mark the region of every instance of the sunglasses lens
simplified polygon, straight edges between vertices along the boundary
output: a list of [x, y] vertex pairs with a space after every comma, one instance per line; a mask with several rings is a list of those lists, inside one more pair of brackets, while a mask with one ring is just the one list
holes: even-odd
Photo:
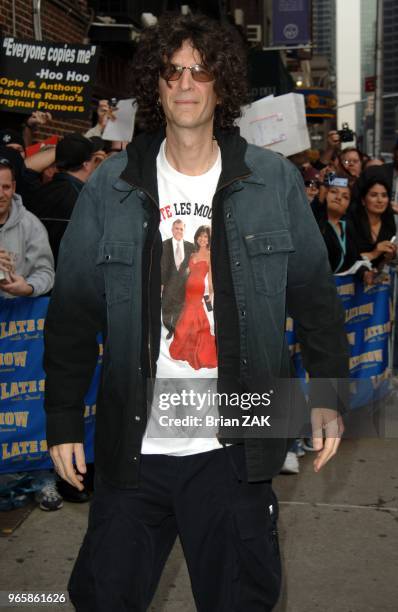
[[198, 65], [195, 65], [189, 68], [187, 67], [177, 66], [170, 64], [165, 66], [160, 70], [160, 75], [164, 80], [169, 81], [177, 81], [180, 77], [184, 70], [190, 70], [193, 79], [198, 82], [209, 82], [215, 79], [212, 74], [202, 66]]
[[199, 82], [209, 82], [213, 80], [214, 80], [214, 78], [212, 74], [202, 66], [198, 65], [191, 67], [191, 72], [193, 79]]
[[160, 72], [160, 75], [164, 80], [169, 81], [174, 81], [179, 79], [180, 75], [180, 71], [177, 70], [176, 67], [171, 64], [168, 64], [163, 66]]
[[310, 181], [305, 181], [305, 186], [308, 187], [313, 187], [319, 189], [320, 185], [321, 184], [317, 181], [313, 181], [314, 180]]

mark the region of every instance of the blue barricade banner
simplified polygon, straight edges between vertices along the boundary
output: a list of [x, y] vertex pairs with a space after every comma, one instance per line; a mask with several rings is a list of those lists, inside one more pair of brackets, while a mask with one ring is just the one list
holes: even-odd
[[[45, 378], [42, 366], [43, 348], [43, 329], [49, 298], [28, 298], [0, 299], [0, 473], [12, 472], [51, 468], [52, 464], [47, 451], [45, 436], [45, 415], [43, 407]], [[375, 389], [380, 398], [389, 390], [388, 345], [391, 328], [390, 276], [383, 283], [367, 288], [353, 276], [335, 277], [338, 292], [343, 302], [346, 315], [346, 328], [351, 351], [350, 363], [351, 377], [354, 381], [352, 385], [351, 408], [362, 406], [375, 399]], [[85, 417], [86, 431], [85, 450], [87, 462], [93, 460], [93, 443], [95, 422], [96, 396], [102, 359], [102, 345], [99, 338], [99, 361], [88, 393], [85, 399]], [[297, 343], [292, 320], [287, 320], [287, 338], [299, 375], [305, 380], [306, 375], [301, 362], [300, 347]]]
[[[389, 359], [389, 341], [392, 323], [391, 308], [391, 275], [386, 275], [384, 281], [373, 286], [366, 286], [353, 275], [335, 276], [336, 287], [345, 308], [345, 324], [350, 348], [351, 408], [357, 408], [382, 397], [389, 391], [390, 383]], [[288, 318], [287, 325], [287, 332], [289, 345], [296, 368], [301, 378], [305, 379], [306, 375], [302, 365], [300, 347], [296, 340], [293, 321]]]
[[[47, 451], [45, 435], [45, 415], [43, 407], [45, 379], [42, 363], [43, 353], [43, 329], [49, 298], [33, 298], [0, 299], [0, 472], [12, 472], [52, 468], [52, 463]], [[95, 400], [99, 376], [101, 356], [89, 391], [86, 397], [85, 415], [86, 433], [85, 453], [87, 461], [93, 461], [93, 440], [95, 420]]]

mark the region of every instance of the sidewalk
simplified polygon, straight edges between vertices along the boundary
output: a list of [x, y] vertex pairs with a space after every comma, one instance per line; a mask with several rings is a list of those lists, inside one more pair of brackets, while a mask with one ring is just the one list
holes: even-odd
[[[398, 597], [398, 440], [363, 439], [343, 442], [337, 456], [318, 476], [312, 472], [312, 456], [309, 452], [300, 462], [301, 472], [299, 476], [279, 476], [274, 483], [280, 502], [281, 513], [279, 526], [285, 579], [281, 599], [275, 612], [396, 612]], [[19, 591], [65, 591], [68, 578], [86, 527], [88, 505], [65, 504], [62, 510], [49, 514], [36, 509], [11, 537], [0, 539], [0, 590]], [[180, 546], [176, 546], [168, 562], [150, 612], [195, 612], [186, 569]], [[32, 609], [46, 610], [40, 607], [19, 608], [9, 607], [0, 610]], [[74, 610], [70, 604], [53, 609]]]

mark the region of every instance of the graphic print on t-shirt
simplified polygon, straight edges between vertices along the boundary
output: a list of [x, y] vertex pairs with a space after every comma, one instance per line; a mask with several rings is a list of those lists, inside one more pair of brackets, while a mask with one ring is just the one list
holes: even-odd
[[213, 303], [213, 292], [210, 261], [212, 201], [221, 170], [221, 157], [208, 172], [200, 176], [187, 176], [178, 172], [167, 163], [163, 145], [158, 158], [158, 178], [160, 209], [160, 229], [163, 245], [161, 262], [162, 306], [162, 330], [160, 354], [157, 366], [157, 377], [215, 377], [217, 373], [217, 357], [214, 330]]
[[[211, 225], [206, 224], [200, 225], [195, 232], [192, 242], [185, 239], [186, 225], [181, 218], [177, 218], [171, 223], [172, 238], [166, 239], [163, 243], [163, 251], [161, 263], [162, 277], [162, 316], [163, 324], [167, 330], [167, 339], [172, 339], [168, 348], [171, 359], [185, 361], [195, 370], [203, 368], [215, 368], [217, 364], [215, 341], [214, 336], [211, 332], [211, 320], [208, 313], [212, 313], [212, 298], [213, 294], [211, 278], [210, 255]], [[172, 208], [177, 209], [178, 205], [174, 204]], [[194, 208], [199, 209], [196, 203]]]
[[[174, 169], [167, 161], [164, 142], [157, 157], [157, 173], [160, 213], [161, 219], [160, 226], [163, 248], [161, 263], [162, 305], [162, 330], [154, 394], [157, 398], [162, 393], [181, 394], [186, 387], [207, 394], [210, 379], [217, 379], [217, 358], [214, 331], [213, 296], [210, 260], [212, 203], [221, 171], [221, 156], [220, 151], [216, 162], [209, 171], [199, 176], [187, 176]], [[172, 423], [161, 427], [160, 416], [182, 417], [181, 408], [171, 406], [165, 413], [158, 403], [152, 406], [141, 449], [142, 454], [167, 454], [181, 456], [210, 451], [220, 447], [215, 431], [202, 435], [203, 431], [200, 426], [188, 428], [189, 436], [184, 433], [184, 428]], [[203, 419], [208, 414], [217, 414], [217, 407], [210, 405], [202, 408], [200, 413]]]

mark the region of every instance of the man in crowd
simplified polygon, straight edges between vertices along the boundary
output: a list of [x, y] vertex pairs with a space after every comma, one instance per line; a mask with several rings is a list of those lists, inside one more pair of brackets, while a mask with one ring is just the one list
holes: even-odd
[[56, 146], [55, 162], [59, 172], [54, 176], [53, 180], [41, 186], [36, 193], [34, 202], [29, 209], [43, 221], [47, 229], [56, 265], [57, 265], [58, 253], [60, 242], [68, 224], [77, 199], [83, 186], [96, 167], [95, 156], [95, 146], [90, 140], [77, 133], [73, 133], [64, 137]]
[[30, 211], [35, 199], [36, 191], [41, 187], [41, 173], [51, 166], [55, 159], [55, 147], [49, 146], [45, 150], [41, 150], [33, 155], [26, 157], [25, 147], [32, 143], [33, 133], [35, 129], [48, 125], [52, 118], [50, 113], [35, 111], [21, 127], [20, 131], [7, 128], [0, 129], [0, 157], [7, 159], [13, 165], [16, 182], [16, 191], [22, 198], [25, 207]]
[[[312, 215], [298, 170], [279, 155], [247, 144], [232, 126], [246, 97], [245, 58], [234, 31], [207, 18], [171, 16], [143, 33], [135, 55], [134, 90], [144, 133], [134, 139], [127, 151], [108, 159], [83, 189], [61, 246], [57, 276], [45, 328], [47, 440], [57, 473], [81, 491], [84, 467], [84, 397], [98, 358], [97, 331], [104, 332], [103, 372], [97, 404], [96, 439], [96, 483], [87, 532], [69, 584], [70, 598], [79, 612], [147, 611], [164, 565], [178, 533], [182, 542], [197, 608], [202, 612], [251, 612], [272, 610], [279, 596], [281, 571], [276, 525], [277, 503], [270, 481], [281, 469], [290, 442], [280, 437], [265, 437], [265, 432], [230, 439], [215, 436], [177, 437], [149, 438], [147, 427], [158, 415], [154, 401], [146, 396], [146, 380], [156, 378], [156, 384], [217, 379], [218, 390], [253, 394], [269, 379], [289, 376], [289, 358], [284, 334], [286, 307], [295, 320], [307, 370], [311, 377], [347, 376], [348, 355], [343, 313], [330, 271], [325, 247]], [[203, 353], [217, 348], [218, 367], [193, 369], [187, 360], [172, 359], [161, 325], [161, 243], [172, 234], [172, 223], [183, 214], [187, 241], [197, 244], [187, 282], [191, 299], [184, 317], [185, 349]], [[334, 408], [313, 407], [315, 471], [319, 471], [337, 451], [343, 424]], [[201, 299], [211, 273], [216, 337], [211, 335]]]
[[[54, 276], [54, 262], [46, 230], [40, 221], [24, 207], [20, 195], [15, 193], [16, 186], [14, 171], [8, 160], [1, 158], [0, 163], [0, 298], [29, 297], [37, 297], [49, 292], [53, 286]], [[48, 471], [35, 472], [35, 482], [37, 489], [36, 500], [42, 510], [51, 511], [60, 509], [64, 503], [56, 488], [54, 474]]]
[[0, 159], [0, 296], [5, 297], [39, 296], [49, 292], [53, 285], [54, 275], [54, 263], [46, 231], [41, 222], [23, 206], [21, 197], [15, 193], [15, 180], [14, 171], [7, 159]]

